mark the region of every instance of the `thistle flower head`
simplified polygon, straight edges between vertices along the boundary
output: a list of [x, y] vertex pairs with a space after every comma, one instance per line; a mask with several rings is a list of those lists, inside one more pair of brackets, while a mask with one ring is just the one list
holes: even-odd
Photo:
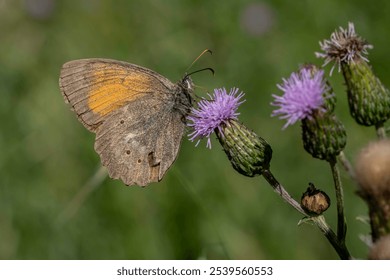
[[325, 59], [324, 66], [333, 61], [335, 63], [332, 68], [330, 73], [331, 75], [336, 64], [338, 65], [338, 71], [340, 71], [341, 63], [354, 63], [355, 60], [360, 59], [368, 62], [368, 59], [364, 56], [368, 55], [368, 49], [372, 49], [374, 47], [369, 44], [362, 38], [356, 34], [353, 22], [348, 22], [348, 28], [345, 29], [341, 27], [339, 29], [332, 33], [330, 39], [327, 39], [319, 43], [323, 53], [319, 52], [315, 53], [316, 57]]
[[244, 96], [244, 92], [238, 93], [238, 88], [232, 88], [228, 94], [225, 88], [215, 89], [213, 95], [209, 95], [210, 100], [203, 99], [198, 104], [198, 109], [192, 109], [190, 115], [186, 118], [191, 122], [187, 125], [193, 128], [193, 132], [189, 134], [190, 140], [193, 141], [198, 138], [208, 138], [206, 147], [211, 148], [211, 143], [210, 136], [214, 131], [218, 139], [234, 169], [241, 174], [251, 177], [262, 174], [264, 170], [269, 168], [270, 161], [272, 157], [272, 150], [269, 144], [262, 138], [258, 136], [244, 125], [238, 121], [238, 117], [239, 113], [237, 113], [238, 106], [245, 101], [240, 99]]
[[326, 90], [329, 88], [323, 78], [324, 70], [313, 71], [308, 67], [304, 67], [297, 73], [292, 73], [288, 79], [283, 79], [283, 84], [276, 86], [285, 93], [283, 96], [271, 95], [276, 99], [270, 104], [280, 108], [273, 111], [272, 116], [280, 116], [280, 119], [287, 119], [287, 122], [282, 129], [284, 129], [288, 126], [293, 124], [299, 120], [302, 120], [306, 118], [310, 118], [311, 114], [316, 110], [325, 111], [324, 104], [326, 99], [334, 96]]
[[232, 88], [228, 94], [225, 88], [220, 88], [215, 90], [213, 95], [209, 94], [210, 100], [202, 99], [198, 104], [198, 109], [192, 108], [190, 115], [186, 118], [191, 122], [187, 125], [193, 128], [193, 132], [189, 134], [191, 142], [198, 138], [197, 145], [198, 145], [201, 138], [207, 137], [207, 147], [211, 149], [211, 141], [210, 136], [216, 129], [223, 134], [221, 126], [230, 120], [237, 120], [239, 113], [237, 113], [238, 106], [246, 100], [241, 100], [244, 95], [243, 91], [238, 94], [239, 88]]

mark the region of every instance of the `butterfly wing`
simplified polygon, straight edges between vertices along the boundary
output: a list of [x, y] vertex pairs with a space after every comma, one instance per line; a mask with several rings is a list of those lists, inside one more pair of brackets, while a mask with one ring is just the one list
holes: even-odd
[[87, 59], [68, 62], [62, 68], [60, 79], [60, 88], [65, 99], [72, 107], [82, 124], [88, 129], [96, 134], [95, 150], [100, 156], [103, 165], [107, 167], [110, 177], [121, 180], [128, 185], [138, 184], [136, 185], [144, 186], [152, 182], [160, 181], [177, 156], [184, 130], [183, 116], [179, 111], [174, 109], [177, 94], [181, 94], [180, 88], [161, 75], [149, 69], [132, 64], [112, 60], [100, 59]]
[[174, 86], [168, 79], [149, 69], [136, 65], [119, 61], [107, 59], [82, 59], [68, 62], [64, 64], [61, 70], [59, 83], [65, 102], [71, 105], [81, 123], [90, 131], [95, 132], [96, 128], [106, 119], [108, 115], [124, 105], [145, 95], [154, 96], [158, 96], [155, 98], [165, 98], [158, 95], [166, 95], [171, 91]]
[[[184, 130], [184, 125], [179, 114], [170, 110], [165, 104], [156, 99], [141, 98], [114, 112], [98, 129], [95, 144], [95, 149], [100, 156], [103, 165], [107, 167], [110, 177], [117, 179], [121, 179], [125, 184], [130, 185], [136, 184], [142, 186], [144, 186], [152, 182], [160, 181], [177, 156]], [[160, 108], [160, 110], [148, 110], [154, 106]]]

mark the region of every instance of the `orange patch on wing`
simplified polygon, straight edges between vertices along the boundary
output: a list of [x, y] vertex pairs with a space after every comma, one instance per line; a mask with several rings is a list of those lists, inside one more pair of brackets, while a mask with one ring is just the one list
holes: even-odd
[[92, 88], [88, 96], [88, 106], [93, 112], [102, 116], [106, 115], [146, 93], [151, 91], [151, 85], [152, 81], [150, 76], [142, 73], [115, 69], [108, 70], [104, 70], [96, 71], [93, 76], [92, 84]]

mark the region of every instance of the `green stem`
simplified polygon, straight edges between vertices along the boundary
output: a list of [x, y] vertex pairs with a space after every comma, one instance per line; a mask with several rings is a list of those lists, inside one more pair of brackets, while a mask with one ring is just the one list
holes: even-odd
[[351, 259], [351, 256], [344, 242], [340, 242], [339, 239], [326, 222], [324, 217], [322, 215], [320, 216], [313, 217], [306, 213], [298, 202], [292, 198], [286, 190], [277, 180], [273, 175], [270, 170], [267, 169], [263, 171], [262, 175], [271, 186], [275, 192], [279, 194], [283, 200], [289, 204], [299, 212], [309, 219], [313, 221], [325, 236], [331, 244], [341, 259], [345, 260], [346, 259]]
[[281, 196], [283, 200], [289, 204], [299, 212], [304, 215], [308, 217], [308, 215], [297, 201], [293, 199], [285, 189], [277, 180], [273, 175], [270, 170], [266, 169], [267, 170], [264, 170], [262, 174], [263, 176], [271, 186], [274, 190], [277, 193]]
[[335, 156], [334, 158], [330, 159], [329, 162], [331, 169], [332, 172], [335, 189], [337, 204], [337, 236], [339, 240], [342, 244], [345, 244], [345, 240], [347, 228], [346, 221], [344, 213], [344, 206], [343, 191], [339, 170], [337, 166], [337, 161]]
[[376, 125], [376, 129], [377, 137], [380, 139], [385, 139], [386, 137], [386, 130], [384, 126], [384, 123], [382, 122], [377, 124]]
[[320, 216], [310, 218], [312, 219], [312, 220], [326, 237], [336, 251], [340, 258], [340, 259], [345, 260], [351, 259], [351, 256], [346, 246], [345, 242], [340, 242], [340, 241], [336, 235], [330, 228], [328, 224], [326, 222], [324, 216], [320, 215]]

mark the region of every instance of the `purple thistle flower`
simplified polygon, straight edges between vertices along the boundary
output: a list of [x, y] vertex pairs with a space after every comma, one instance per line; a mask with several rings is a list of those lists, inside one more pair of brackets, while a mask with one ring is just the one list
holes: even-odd
[[199, 144], [201, 138], [208, 137], [206, 146], [211, 149], [211, 141], [210, 136], [217, 128], [222, 135], [223, 135], [221, 124], [225, 124], [232, 119], [237, 120], [239, 113], [237, 113], [238, 106], [246, 100], [239, 101], [244, 95], [243, 91], [238, 94], [239, 88], [232, 88], [228, 94], [225, 88], [221, 88], [219, 89], [214, 89], [214, 94], [212, 95], [208, 94], [211, 100], [202, 99], [198, 104], [198, 109], [192, 108], [191, 112], [187, 119], [193, 123], [186, 124], [194, 129], [194, 131], [188, 135], [191, 141], [193, 141], [198, 138], [196, 146]]
[[333, 96], [332, 94], [326, 93], [327, 87], [326, 83], [323, 78], [324, 71], [322, 70], [317, 71], [313, 74], [311, 70], [307, 68], [302, 68], [299, 73], [292, 73], [288, 79], [283, 79], [283, 84], [276, 86], [285, 93], [283, 96], [272, 95], [276, 100], [270, 104], [281, 108], [273, 110], [272, 116], [280, 116], [280, 119], [287, 119], [287, 122], [282, 129], [284, 129], [288, 126], [293, 124], [299, 120], [302, 120], [310, 117], [313, 112], [318, 109], [325, 112], [324, 103], [324, 99]]

